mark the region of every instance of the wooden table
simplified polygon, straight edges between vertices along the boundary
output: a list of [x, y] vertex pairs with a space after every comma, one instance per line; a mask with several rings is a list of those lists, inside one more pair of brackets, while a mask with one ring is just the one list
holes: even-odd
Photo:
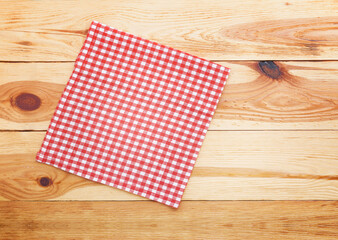
[[[48, 1], [8, 1], [0, 0], [0, 227], [0, 239], [296, 239], [338, 239], [338, 191], [338, 4], [336, 0], [318, 1], [269, 0], [253, 1], [185, 1], [181, 0], [125, 1], [81, 1], [70, 0]], [[222, 64], [231, 68], [232, 72], [219, 104], [184, 196], [184, 200], [177, 210], [104, 185], [97, 184], [49, 166], [35, 162], [35, 155], [39, 148], [58, 100], [71, 73], [74, 61], [84, 40], [88, 27], [93, 19], [117, 28]]]

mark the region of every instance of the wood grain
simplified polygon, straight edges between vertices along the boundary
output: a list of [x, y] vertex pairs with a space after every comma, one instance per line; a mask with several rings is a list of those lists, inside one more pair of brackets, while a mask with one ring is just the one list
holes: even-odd
[[[18, 0], [1, 0], [0, 5], [0, 239], [230, 239], [301, 239], [338, 239], [338, 201], [329, 201], [338, 199], [338, 81], [338, 2], [334, 0], [321, 1], [315, 0], [238, 1], [150, 0], [111, 1], [69, 0], [50, 1]], [[232, 69], [231, 75], [224, 91], [187, 188], [180, 209], [174, 209], [110, 187], [95, 183], [46, 165], [35, 162], [35, 155], [39, 148], [59, 98], [71, 73], [75, 59], [82, 45], [92, 19], [134, 34], [222, 64]], [[285, 201], [229, 201], [225, 200], [289, 200]]]
[[[183, 200], [291, 200], [338, 199], [338, 194], [338, 135], [335, 131], [215, 131], [208, 132], [195, 167], [184, 196]], [[146, 199], [107, 186], [92, 182], [47, 165], [35, 162], [35, 155], [40, 147], [45, 132], [0, 132], [0, 200], [144, 200]]]
[[25, 127], [25, 123], [47, 121], [49, 122], [56, 106], [61, 96], [64, 86], [59, 84], [38, 82], [34, 81], [18, 81], [20, 82], [15, 82], [4, 84], [0, 86], [0, 118], [13, 122], [21, 122]]
[[[338, 129], [338, 81], [337, 77], [338, 71], [338, 61], [320, 61], [316, 62], [304, 61], [281, 61], [277, 62], [267, 61], [228, 61], [219, 63], [231, 68], [232, 71], [211, 124], [210, 130], [227, 130], [302, 129]], [[0, 63], [0, 130], [46, 130], [60, 96], [70, 75], [73, 68], [73, 62], [67, 63]], [[33, 94], [41, 100], [41, 105], [36, 108], [34, 99], [28, 98], [18, 107], [16, 99], [24, 93]]]
[[216, 60], [260, 60], [264, 59], [277, 60], [320, 60], [337, 59], [338, 53], [337, 1], [285, 1], [280, 0], [272, 2], [268, 0], [243, 2], [237, 1], [201, 1], [197, 4], [193, 1], [184, 1], [176, 0], [170, 1], [160, 0], [140, 1], [136, 0], [128, 1], [115, 1], [105, 0], [97, 2], [93, 8], [91, 0], [74, 1], [76, 0], [46, 1], [0, 1], [0, 8], [0, 60], [7, 61], [71, 61], [75, 59], [83, 42], [87, 30], [92, 20], [96, 20], [114, 27], [179, 49], [206, 58]]
[[247, 201], [227, 202], [210, 201], [212, 202], [199, 201], [195, 202], [183, 202], [178, 211], [157, 203], [147, 202], [65, 202], [55, 204], [51, 202], [0, 202], [0, 231], [4, 239], [122, 239], [221, 239], [254, 239], [260, 240], [271, 239], [298, 240], [319, 239], [336, 240], [338, 236], [338, 202], [308, 201], [277, 201], [271, 202], [267, 201], [257, 202]]

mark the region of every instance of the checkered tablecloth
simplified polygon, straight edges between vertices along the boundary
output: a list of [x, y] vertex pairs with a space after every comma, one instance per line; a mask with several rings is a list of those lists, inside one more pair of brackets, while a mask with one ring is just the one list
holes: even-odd
[[121, 31], [95, 21], [91, 25], [84, 44], [76, 60], [74, 69], [54, 114], [40, 150], [37, 155], [37, 161], [51, 165], [82, 177], [127, 191], [165, 204], [177, 208], [181, 200], [211, 120], [228, 76], [228, 68], [183, 52]]

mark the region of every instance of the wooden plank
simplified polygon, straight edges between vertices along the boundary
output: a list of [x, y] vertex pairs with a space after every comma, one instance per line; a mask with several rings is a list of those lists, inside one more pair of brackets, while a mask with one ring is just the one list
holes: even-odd
[[[258, 62], [252, 61], [228, 61], [219, 63], [232, 69], [230, 76], [211, 124], [209, 130], [294, 129], [338, 129], [338, 81], [337, 77], [338, 71], [338, 61], [321, 61], [315, 62], [303, 61]], [[73, 68], [73, 62], [67, 63], [0, 63], [0, 130], [46, 130], [60, 96]], [[35, 95], [41, 101], [41, 105], [30, 95], [21, 95], [27, 93]]]
[[3, 239], [45, 239], [49, 238], [58, 239], [182, 239], [257, 239], [262, 240], [269, 239], [300, 240], [305, 239], [336, 240], [338, 236], [338, 202], [331, 201], [244, 201], [219, 201], [198, 201], [194, 202], [183, 202], [179, 209], [175, 210], [157, 203], [149, 202], [61, 202], [57, 203], [51, 202], [0, 202], [0, 230]]
[[63, 61], [74, 60], [83, 42], [86, 32], [92, 20], [96, 20], [114, 27], [179, 49], [205, 58], [217, 60], [260, 60], [264, 59], [293, 60], [309, 60], [338, 59], [337, 36], [338, 30], [337, 25], [338, 19], [337, 14], [338, 6], [337, 1], [288, 1], [280, 0], [272, 2], [268, 0], [256, 1], [248, 1], [244, 4], [236, 1], [201, 1], [197, 4], [193, 1], [183, 1], [177, 0], [169, 1], [161, 0], [137, 1], [116, 1], [105, 0], [97, 2], [93, 8], [90, 0], [77, 1], [73, 0], [45, 1], [24, 0], [19, 1], [0, 1], [0, 8], [0, 60], [9, 61]]
[[[183, 199], [188, 200], [325, 200], [333, 200], [338, 199], [338, 136], [337, 131], [215, 131], [208, 132], [197, 162]], [[145, 199], [111, 187], [92, 182], [47, 165], [35, 162], [35, 154], [39, 150], [45, 132], [0, 132], [0, 200], [140, 200]]]

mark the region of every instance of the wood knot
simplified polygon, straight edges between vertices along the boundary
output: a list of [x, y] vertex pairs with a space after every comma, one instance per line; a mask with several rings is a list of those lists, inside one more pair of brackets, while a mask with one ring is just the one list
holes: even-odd
[[21, 42], [17, 42], [17, 44], [28, 46], [29, 46], [33, 45], [33, 43], [29, 41], [19, 41]]
[[39, 108], [41, 104], [41, 99], [37, 96], [33, 94], [29, 93], [22, 93], [15, 98], [15, 105], [22, 110], [27, 111], [31, 111], [35, 110]]
[[260, 61], [258, 64], [261, 71], [270, 78], [274, 79], [278, 79], [281, 75], [281, 73], [280, 69], [277, 64], [276, 64], [272, 61]]
[[38, 180], [38, 181], [40, 185], [44, 187], [48, 187], [48, 186], [52, 185], [53, 182], [52, 181], [49, 177], [43, 177]]

